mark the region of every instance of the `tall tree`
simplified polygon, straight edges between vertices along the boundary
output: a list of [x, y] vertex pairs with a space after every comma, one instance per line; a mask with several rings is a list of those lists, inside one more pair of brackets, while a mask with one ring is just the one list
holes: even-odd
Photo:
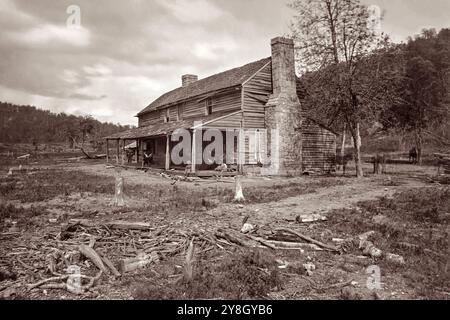
[[[354, 154], [357, 177], [363, 177], [361, 154], [361, 143], [360, 128], [361, 124], [367, 117], [367, 109], [365, 103], [370, 99], [361, 99], [364, 94], [358, 92], [357, 88], [363, 89], [358, 83], [358, 75], [365, 74], [359, 70], [367, 64], [360, 62], [375, 49], [388, 40], [374, 28], [372, 28], [374, 18], [367, 7], [361, 4], [359, 0], [295, 0], [289, 5], [295, 10], [296, 14], [291, 25], [292, 35], [296, 42], [297, 55], [300, 71], [315, 71], [319, 73], [332, 70], [332, 86], [333, 90], [329, 91], [328, 103], [322, 104], [326, 108], [325, 112], [333, 117], [333, 121], [341, 121], [349, 131], [354, 141]], [[318, 107], [322, 103], [318, 100]]]
[[445, 126], [449, 118], [449, 109], [450, 63], [450, 29], [443, 29], [439, 34], [433, 29], [429, 29], [410, 39], [404, 49], [404, 72], [401, 83], [398, 89], [398, 99], [385, 113], [382, 118], [383, 123], [386, 128], [393, 128], [411, 137], [417, 150], [419, 164], [422, 160], [422, 151], [426, 135], [436, 136], [432, 132], [434, 128]]

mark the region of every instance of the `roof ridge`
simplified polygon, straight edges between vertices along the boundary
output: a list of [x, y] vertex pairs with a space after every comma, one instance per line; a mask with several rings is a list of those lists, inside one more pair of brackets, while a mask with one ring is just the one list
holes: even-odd
[[145, 108], [137, 114], [138, 116], [148, 112], [156, 110], [157, 108], [184, 100], [193, 98], [197, 96], [217, 90], [233, 87], [241, 84], [251, 77], [262, 67], [270, 61], [271, 57], [267, 57], [252, 62], [205, 77], [194, 82], [185, 87], [179, 87], [165, 93], [160, 96], [151, 103]]

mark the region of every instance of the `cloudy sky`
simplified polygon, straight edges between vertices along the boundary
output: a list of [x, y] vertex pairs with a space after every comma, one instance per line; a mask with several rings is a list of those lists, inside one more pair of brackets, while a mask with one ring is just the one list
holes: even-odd
[[[292, 13], [286, 5], [288, 0], [69, 0], [0, 0], [0, 100], [21, 104], [30, 104], [54, 111], [81, 115], [90, 114], [103, 121], [119, 122], [125, 124], [136, 124], [135, 114], [164, 92], [180, 86], [182, 74], [191, 73], [198, 74], [200, 78], [265, 57], [270, 56], [270, 38], [288, 33], [288, 26]], [[450, 27], [450, 0], [362, 0], [369, 5], [377, 5], [386, 12], [382, 27], [397, 43], [427, 27]], [[71, 5], [80, 7], [80, 26], [76, 27], [75, 9]]]

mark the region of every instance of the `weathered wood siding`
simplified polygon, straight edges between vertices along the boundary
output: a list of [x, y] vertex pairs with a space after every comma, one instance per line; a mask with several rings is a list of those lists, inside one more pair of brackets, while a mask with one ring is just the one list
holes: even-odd
[[178, 106], [173, 106], [169, 108], [169, 118], [170, 122], [174, 122], [179, 120], [178, 117], [178, 107], [180, 106], [176, 105]]
[[309, 171], [323, 173], [335, 172], [336, 168], [336, 135], [313, 121], [309, 119], [304, 119], [302, 126], [302, 132], [303, 138], [302, 153], [303, 171]]
[[[206, 94], [178, 104], [169, 107], [169, 121], [172, 122], [190, 118], [200, 118], [206, 115], [206, 99], [211, 99], [212, 107], [212, 114], [216, 113], [231, 112], [242, 109], [242, 92], [240, 88], [230, 88], [230, 89], [219, 94], [210, 96]], [[164, 122], [164, 118], [167, 113], [167, 109], [156, 110], [139, 116], [139, 126], [146, 126]], [[239, 127], [241, 121], [232, 123]], [[180, 108], [180, 117], [178, 117], [178, 108]]]
[[138, 117], [138, 123], [139, 127], [141, 127], [155, 124], [163, 122], [163, 115], [161, 110], [155, 110], [155, 111], [147, 113]]
[[212, 110], [213, 114], [228, 111], [232, 112], [241, 109], [241, 89], [237, 90], [236, 88], [232, 88], [232, 89], [225, 93], [219, 95], [208, 97], [205, 95], [202, 97], [198, 97], [189, 101], [185, 103], [183, 113], [183, 119], [204, 116], [206, 113], [206, 100], [207, 98], [211, 99], [212, 106]]
[[270, 63], [261, 70], [243, 86], [243, 100], [244, 120], [243, 124], [244, 128], [265, 128], [265, 106], [272, 92], [272, 71]]
[[219, 128], [240, 128], [241, 124], [243, 120], [242, 112], [239, 113], [233, 114], [229, 116], [225, 117], [217, 118], [219, 119], [209, 123], [204, 127]]

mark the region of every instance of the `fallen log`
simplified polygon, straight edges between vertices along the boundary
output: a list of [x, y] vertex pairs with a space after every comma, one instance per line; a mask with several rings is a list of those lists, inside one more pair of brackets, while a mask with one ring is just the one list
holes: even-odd
[[319, 214], [303, 214], [296, 217], [296, 221], [299, 223], [307, 223], [321, 221], [326, 221], [327, 219], [328, 218]]
[[275, 250], [277, 249], [274, 245], [263, 239], [253, 236], [249, 234], [246, 234], [246, 238], [247, 237], [255, 241], [260, 243], [265, 246], [271, 249]]
[[60, 281], [64, 281], [68, 279], [69, 277], [69, 275], [62, 275], [64, 276], [54, 277], [50, 278], [41, 280], [36, 283], [28, 285], [28, 288], [27, 288], [29, 291], [33, 289], [41, 286], [50, 282]]
[[27, 154], [17, 157], [18, 161], [19, 160], [29, 159], [31, 156], [31, 154]]
[[19, 280], [13, 282], [0, 286], [0, 292], [1, 292], [8, 289], [9, 288], [11, 288], [18, 284], [21, 281]]
[[94, 285], [95, 281], [99, 279], [104, 272], [100, 271], [96, 276], [92, 277], [87, 276], [83, 275], [78, 275], [80, 278], [89, 279], [88, 284], [79, 286], [74, 286], [69, 283], [71, 282], [59, 283], [49, 283], [51, 282], [60, 281], [64, 281], [68, 279], [70, 275], [65, 275], [63, 276], [45, 279], [34, 284], [28, 285], [28, 291], [38, 287], [42, 289], [60, 289], [58, 290], [64, 289], [71, 293], [78, 294], [82, 294], [89, 289]]
[[101, 258], [105, 265], [110, 269], [114, 276], [119, 277], [121, 276], [120, 272], [118, 271], [114, 265], [106, 256], [102, 256]]
[[288, 242], [271, 240], [267, 240], [266, 242], [276, 247], [276, 249], [283, 249], [298, 250], [309, 249], [317, 251], [323, 251], [323, 249], [315, 244], [309, 243]]
[[111, 222], [105, 223], [106, 226], [110, 228], [117, 229], [136, 230], [149, 230], [151, 227], [150, 223], [136, 222], [118, 221], [115, 221]]
[[[101, 224], [109, 228], [115, 229], [136, 230], [147, 230], [151, 229], [151, 225], [148, 223], [138, 222], [116, 221], [111, 221], [113, 222], [108, 222]], [[85, 227], [94, 227], [97, 225], [96, 224], [87, 219], [70, 219], [69, 221], [69, 225], [73, 226], [78, 225]]]
[[106, 274], [109, 274], [109, 270], [105, 266], [102, 259], [101, 258], [96, 251], [92, 248], [83, 244], [78, 247], [78, 251], [82, 254], [93, 262], [100, 270]]
[[237, 237], [220, 229], [216, 231], [215, 236], [218, 238], [224, 239], [230, 242], [244, 247], [248, 247], [248, 244], [247, 244], [243, 241]]
[[149, 254], [140, 254], [136, 257], [132, 258], [127, 258], [120, 261], [120, 269], [122, 273], [124, 273], [136, 270], [140, 268], [146, 267], [148, 265], [153, 262], [155, 262], [159, 259], [157, 253], [153, 251]]
[[327, 250], [332, 251], [338, 252], [339, 251], [336, 247], [325, 244], [317, 240], [311, 238], [293, 230], [285, 228], [279, 228], [275, 230], [279, 232], [281, 232], [290, 233], [295, 235], [304, 240], [314, 244]]

